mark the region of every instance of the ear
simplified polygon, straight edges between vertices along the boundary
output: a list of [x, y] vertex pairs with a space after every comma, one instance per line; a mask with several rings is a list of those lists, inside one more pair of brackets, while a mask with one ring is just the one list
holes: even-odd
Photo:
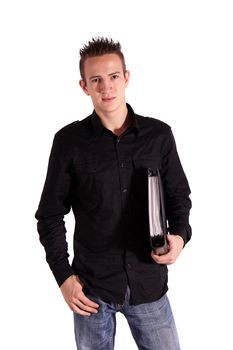
[[127, 87], [129, 83], [130, 78], [130, 74], [129, 70], [126, 70], [124, 74], [125, 80], [125, 87]]
[[82, 89], [87, 96], [89, 96], [90, 95], [88, 91], [88, 89], [86, 85], [86, 83], [82, 78], [79, 82], [79, 84]]

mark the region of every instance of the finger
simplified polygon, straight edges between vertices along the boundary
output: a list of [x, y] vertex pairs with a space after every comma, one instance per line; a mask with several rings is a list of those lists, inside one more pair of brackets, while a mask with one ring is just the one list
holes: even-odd
[[83, 316], [91, 316], [91, 313], [89, 312], [87, 312], [78, 307], [76, 304], [72, 303], [68, 304], [71, 310], [76, 313]]
[[162, 255], [159, 256], [153, 253], [153, 252], [152, 250], [151, 256], [156, 263], [161, 264], [166, 264], [164, 265], [172, 264], [173, 262], [173, 257], [171, 253], [170, 252], [166, 254]]
[[96, 308], [95, 309], [99, 307], [99, 305], [88, 298], [87, 298], [83, 292], [81, 293], [80, 293], [77, 299], [81, 302], [82, 302], [82, 304], [92, 308]]
[[168, 242], [172, 242], [174, 238], [174, 235], [170, 234], [169, 233], [166, 237]]
[[89, 306], [85, 304], [80, 300], [77, 299], [75, 302], [76, 306], [83, 310], [84, 311], [92, 313], [96, 313], [98, 312], [97, 308], [94, 308]]
[[152, 258], [157, 259], [155, 260], [159, 260], [163, 258], [167, 258], [165, 259], [169, 258], [170, 254], [171, 256], [171, 251], [169, 246], [169, 251], [167, 253], [163, 254], [160, 255], [156, 254], [154, 250], [151, 251], [151, 254]]

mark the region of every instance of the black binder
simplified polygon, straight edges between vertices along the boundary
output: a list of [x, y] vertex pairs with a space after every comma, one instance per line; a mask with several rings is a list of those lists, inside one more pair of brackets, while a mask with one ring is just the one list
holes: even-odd
[[159, 170], [153, 171], [152, 169], [148, 169], [148, 205], [149, 219], [150, 239], [151, 245], [156, 255], [162, 255], [168, 253], [167, 235], [168, 231], [167, 230], [167, 223], [166, 219], [164, 197], [162, 183]]

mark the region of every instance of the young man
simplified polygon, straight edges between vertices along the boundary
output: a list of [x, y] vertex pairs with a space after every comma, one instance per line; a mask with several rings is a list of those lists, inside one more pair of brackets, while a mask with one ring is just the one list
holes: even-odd
[[[75, 122], [61, 129], [55, 136], [49, 162], [47, 177], [36, 215], [40, 240], [45, 247], [47, 260], [59, 286], [66, 302], [74, 313], [76, 343], [79, 350], [94, 349], [109, 350], [114, 348], [115, 325], [115, 313], [121, 311], [127, 319], [133, 336], [139, 349], [175, 350], [180, 348], [175, 325], [167, 295], [167, 264], [173, 264], [191, 236], [191, 229], [189, 225], [189, 212], [191, 207], [189, 186], [177, 154], [175, 143], [170, 127], [166, 124], [158, 120], [137, 115], [125, 100], [125, 90], [129, 82], [130, 73], [126, 68], [120, 44], [106, 38], [95, 38], [80, 50], [80, 85], [85, 94], [91, 97], [94, 109], [92, 114], [79, 122]], [[169, 233], [167, 237], [169, 249], [167, 254], [160, 256], [154, 254], [150, 246], [148, 216], [147, 173], [149, 169], [160, 169], [164, 192]], [[74, 258], [71, 267], [69, 263], [63, 218], [72, 208], [76, 222], [74, 236]]]

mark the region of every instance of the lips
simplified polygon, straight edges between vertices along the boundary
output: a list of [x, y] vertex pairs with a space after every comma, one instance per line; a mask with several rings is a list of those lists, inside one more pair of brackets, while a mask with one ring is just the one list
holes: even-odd
[[110, 102], [114, 100], [116, 98], [114, 97], [105, 97], [107, 98], [102, 98], [102, 101], [105, 102]]

